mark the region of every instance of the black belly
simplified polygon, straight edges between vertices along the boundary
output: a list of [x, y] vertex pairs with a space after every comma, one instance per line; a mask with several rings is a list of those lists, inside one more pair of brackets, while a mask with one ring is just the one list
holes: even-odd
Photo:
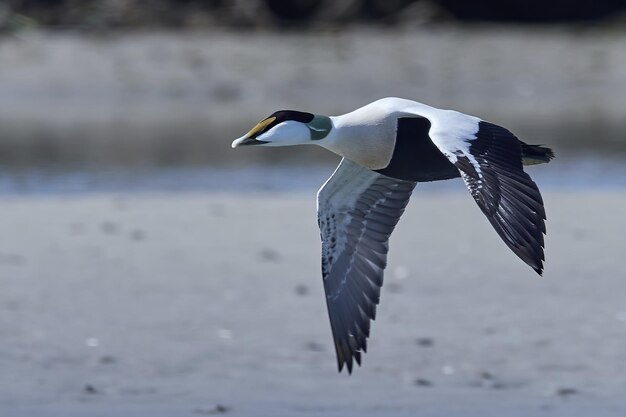
[[420, 182], [425, 182], [443, 180], [460, 177], [458, 169], [442, 154], [429, 137], [430, 123], [427, 118], [398, 118], [396, 141], [391, 161], [387, 167], [376, 172], [395, 178]]

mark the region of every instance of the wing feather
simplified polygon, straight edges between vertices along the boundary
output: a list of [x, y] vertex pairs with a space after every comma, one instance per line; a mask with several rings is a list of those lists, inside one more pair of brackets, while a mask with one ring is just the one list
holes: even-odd
[[[541, 275], [543, 270], [545, 222], [546, 217], [542, 197], [536, 184], [523, 169], [522, 156], [522, 143], [507, 129], [476, 118], [449, 111], [441, 111], [442, 118], [451, 124], [444, 126], [435, 113], [428, 114], [434, 127], [430, 133], [431, 140], [448, 159], [457, 167], [471, 195], [503, 241], [514, 253]], [[455, 125], [460, 127], [455, 131]]]
[[370, 331], [370, 321], [375, 319], [377, 305], [380, 298], [380, 289], [383, 283], [383, 273], [387, 263], [388, 240], [411, 195], [415, 182], [394, 179], [372, 171], [344, 158], [337, 169], [318, 193], [318, 219], [322, 241], [322, 272], [332, 333], [335, 343], [339, 372], [345, 366], [351, 373], [354, 361], [361, 365], [361, 352], [365, 352]]

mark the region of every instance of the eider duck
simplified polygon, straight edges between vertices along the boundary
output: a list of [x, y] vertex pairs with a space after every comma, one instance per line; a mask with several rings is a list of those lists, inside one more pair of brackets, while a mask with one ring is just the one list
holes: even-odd
[[495, 230], [509, 248], [541, 276], [544, 258], [545, 211], [541, 195], [536, 184], [523, 169], [523, 165], [549, 162], [555, 156], [549, 148], [524, 143], [508, 130], [500, 126], [460, 112], [439, 109], [414, 101], [397, 98], [384, 98], [346, 114], [332, 117], [291, 110], [281, 110], [262, 120], [246, 134], [232, 143], [233, 148], [244, 146], [286, 146], [306, 144], [317, 144], [341, 156], [341, 163], [317, 193], [318, 222], [322, 241], [322, 275], [339, 372], [346, 366], [351, 374], [354, 360], [361, 365], [361, 352], [365, 353], [370, 330], [370, 320], [374, 320], [387, 261], [388, 239], [405, 208], [416, 183], [462, 178], [472, 196]]

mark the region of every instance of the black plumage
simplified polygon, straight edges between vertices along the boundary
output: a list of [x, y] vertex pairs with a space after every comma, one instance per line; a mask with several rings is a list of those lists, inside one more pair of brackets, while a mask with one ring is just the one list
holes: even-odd
[[458, 152], [456, 165], [471, 194], [500, 237], [514, 253], [541, 275], [543, 270], [545, 221], [546, 217], [542, 197], [535, 182], [523, 171], [522, 154], [523, 147], [534, 153], [539, 153], [536, 147], [521, 143], [509, 130], [488, 122], [481, 121], [475, 139], [470, 139], [469, 156]]

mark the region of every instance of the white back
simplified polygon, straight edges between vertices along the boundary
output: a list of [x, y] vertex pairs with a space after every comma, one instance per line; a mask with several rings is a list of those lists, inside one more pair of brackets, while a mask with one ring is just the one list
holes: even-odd
[[334, 128], [326, 139], [320, 141], [319, 145], [372, 170], [385, 168], [390, 162], [395, 144], [398, 118], [403, 117], [426, 117], [431, 123], [430, 136], [437, 136], [439, 142], [453, 142], [457, 145], [464, 146], [460, 138], [470, 138], [476, 133], [480, 119], [454, 111], [437, 109], [415, 101], [392, 97], [378, 100], [344, 115], [331, 117]]

